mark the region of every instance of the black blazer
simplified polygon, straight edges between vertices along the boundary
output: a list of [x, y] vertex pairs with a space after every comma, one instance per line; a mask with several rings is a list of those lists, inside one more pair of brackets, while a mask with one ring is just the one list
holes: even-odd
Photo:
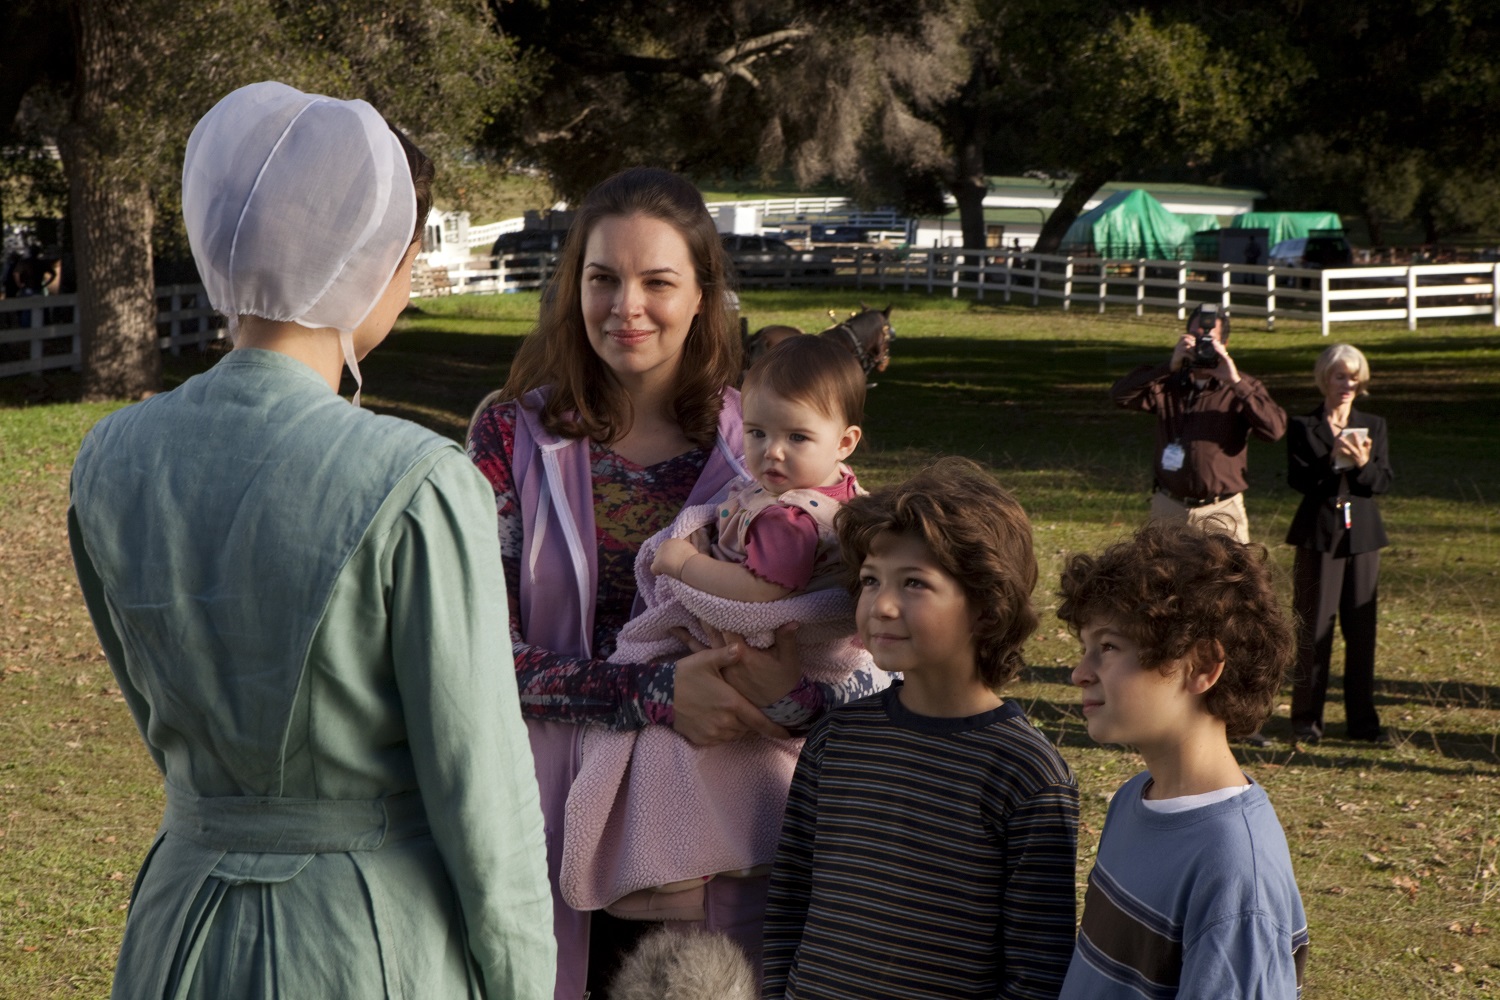
[[[1291, 418], [1286, 437], [1288, 452], [1288, 484], [1303, 494], [1285, 541], [1314, 551], [1350, 554], [1376, 550], [1389, 543], [1374, 496], [1388, 491], [1394, 476], [1389, 460], [1386, 424], [1382, 418], [1351, 408], [1347, 426], [1367, 428], [1372, 442], [1371, 458], [1362, 469], [1334, 472], [1330, 458], [1335, 440], [1325, 418], [1321, 404], [1309, 414]], [[1343, 531], [1343, 515], [1330, 501], [1339, 495], [1350, 499], [1351, 528]], [[1347, 534], [1347, 549], [1338, 543]]]

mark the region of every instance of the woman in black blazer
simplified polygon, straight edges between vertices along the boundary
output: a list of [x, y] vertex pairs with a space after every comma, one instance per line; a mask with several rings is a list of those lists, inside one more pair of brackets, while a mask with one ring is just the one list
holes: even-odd
[[1322, 352], [1313, 373], [1325, 400], [1310, 414], [1291, 418], [1287, 435], [1289, 484], [1304, 495], [1285, 540], [1297, 547], [1294, 566], [1294, 607], [1298, 617], [1299, 649], [1291, 719], [1297, 740], [1316, 742], [1324, 732], [1323, 713], [1329, 677], [1334, 622], [1337, 617], [1345, 642], [1344, 698], [1349, 739], [1385, 742], [1373, 697], [1379, 550], [1389, 543], [1374, 497], [1387, 491], [1393, 479], [1384, 420], [1353, 408], [1353, 399], [1368, 392], [1369, 366], [1364, 354], [1348, 344], [1337, 344]]

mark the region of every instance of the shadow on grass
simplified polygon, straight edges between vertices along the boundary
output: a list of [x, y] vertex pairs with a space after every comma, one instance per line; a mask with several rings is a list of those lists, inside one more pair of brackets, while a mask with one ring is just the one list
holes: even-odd
[[[1270, 748], [1256, 748], [1236, 743], [1235, 750], [1242, 760], [1259, 763], [1289, 763], [1294, 757], [1298, 763], [1318, 767], [1343, 766], [1353, 759], [1362, 765], [1396, 771], [1414, 771], [1448, 774], [1471, 774], [1472, 768], [1450, 768], [1400, 757], [1396, 751], [1330, 735], [1317, 745], [1294, 744], [1289, 720], [1273, 717], [1262, 731], [1277, 744]], [[1377, 681], [1377, 699], [1386, 704], [1421, 704], [1469, 709], [1500, 707], [1500, 687], [1454, 682]], [[1395, 743], [1448, 760], [1500, 764], [1500, 736], [1484, 733], [1392, 727]], [[1036, 697], [1016, 699], [1024, 705], [1029, 718], [1061, 747], [1097, 747], [1089, 737], [1076, 699]], [[1019, 683], [1070, 686], [1071, 668], [1060, 666], [1027, 666], [1018, 678]], [[1335, 687], [1329, 694], [1330, 702], [1340, 699], [1343, 693]]]
[[[1274, 743], [1265, 749], [1232, 741], [1233, 752], [1242, 763], [1305, 767], [1316, 769], [1364, 769], [1400, 773], [1464, 776], [1479, 772], [1479, 765], [1500, 765], [1500, 748], [1493, 739], [1470, 733], [1430, 730], [1397, 730], [1395, 747], [1379, 747], [1366, 742], [1327, 737], [1317, 745], [1293, 744], [1288, 720], [1274, 718], [1262, 731]], [[1059, 748], [1094, 749], [1102, 747], [1089, 736], [1076, 702], [1061, 702], [1040, 698], [1019, 700], [1031, 721]], [[1413, 751], [1421, 751], [1421, 757], [1412, 756]]]
[[1481, 684], [1465, 681], [1437, 680], [1433, 681], [1385, 680], [1377, 678], [1375, 688], [1377, 700], [1387, 704], [1413, 704], [1445, 708], [1478, 709], [1500, 709], [1500, 685]]
[[[1130, 499], [1096, 498], [1102, 516], [1140, 512], [1151, 462], [1154, 423], [1148, 414], [1123, 412], [1108, 400], [1108, 386], [1137, 365], [1166, 359], [1177, 324], [1165, 320], [1136, 330], [1079, 318], [1048, 326], [1035, 311], [998, 309], [961, 329], [960, 314], [986, 310], [911, 295], [911, 308], [929, 312], [926, 327], [941, 329], [943, 313], [954, 312], [954, 336], [912, 335], [897, 340], [892, 364], [868, 398], [864, 457], [953, 454], [971, 456], [1001, 472], [1053, 472], [1066, 491], [1083, 498], [1102, 491], [1129, 495]], [[1492, 402], [1500, 383], [1500, 363], [1481, 337], [1424, 333], [1363, 342], [1375, 371], [1369, 409], [1390, 418], [1392, 458], [1398, 477], [1390, 505], [1431, 498], [1458, 502], [1448, 516], [1465, 520], [1464, 530], [1490, 532], [1493, 501], [1500, 493], [1500, 453], [1493, 448]], [[477, 402], [502, 383], [525, 329], [534, 321], [534, 303], [455, 300], [413, 308], [398, 331], [363, 363], [370, 408], [410, 419], [459, 439]], [[1268, 334], [1249, 329], [1236, 337], [1236, 354], [1291, 413], [1308, 412], [1318, 401], [1311, 377], [1312, 363], [1328, 341], [1303, 334]], [[1283, 505], [1266, 538], [1275, 539], [1297, 498], [1286, 486], [1284, 446], [1255, 440], [1250, 444], [1250, 495], [1260, 514], [1272, 500]], [[56, 371], [43, 377], [0, 379], [0, 408], [77, 401], [80, 376]], [[164, 359], [168, 389], [212, 365], [227, 344]], [[1457, 525], [1404, 525], [1391, 517], [1391, 531], [1426, 545]], [[786, 302], [807, 308], [807, 293], [786, 293]], [[866, 289], [865, 298], [885, 298]]]
[[[437, 432], [460, 440], [477, 403], [501, 385], [522, 338], [518, 336], [479, 336], [411, 330], [392, 337], [360, 365], [371, 409], [417, 422]], [[353, 391], [346, 373], [344, 390]]]

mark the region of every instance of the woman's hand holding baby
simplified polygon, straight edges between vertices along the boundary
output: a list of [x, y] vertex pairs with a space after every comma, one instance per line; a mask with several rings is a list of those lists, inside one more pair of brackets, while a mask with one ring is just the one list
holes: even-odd
[[[745, 645], [708, 647], [689, 639], [685, 642], [695, 651], [677, 661], [673, 704], [675, 719], [672, 728], [695, 745], [708, 746], [729, 742], [757, 733], [770, 738], [788, 738], [790, 734], [768, 718], [742, 694], [727, 682], [724, 672], [739, 661]], [[681, 637], [686, 635], [686, 630], [675, 630]]]
[[757, 706], [770, 706], [781, 700], [802, 680], [802, 674], [796, 637], [797, 623], [789, 623], [777, 629], [774, 644], [766, 649], [758, 649], [745, 642], [742, 636], [727, 632], [719, 632], [703, 622], [703, 627], [710, 638], [710, 647], [699, 642], [685, 629], [674, 629], [673, 634], [695, 653], [706, 650], [715, 650], [726, 654], [727, 658], [719, 670], [723, 679], [747, 700]]

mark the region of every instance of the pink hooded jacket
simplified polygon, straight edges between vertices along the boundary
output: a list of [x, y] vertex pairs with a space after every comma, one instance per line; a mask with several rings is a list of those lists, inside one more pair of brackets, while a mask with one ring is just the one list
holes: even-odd
[[[528, 392], [518, 405], [512, 464], [523, 524], [519, 598], [521, 632], [527, 642], [573, 657], [590, 657], [598, 581], [594, 499], [588, 439], [555, 436], [542, 425], [539, 412], [551, 389]], [[558, 955], [558, 976], [554, 1000], [576, 1000], [584, 995], [587, 964], [589, 914], [569, 908], [558, 891], [565, 805], [579, 762], [579, 747], [584, 728], [577, 724], [526, 720], [534, 757], [544, 819]], [[742, 417], [738, 390], [725, 387], [715, 444], [686, 505], [709, 503], [736, 477], [746, 475], [742, 455]]]

